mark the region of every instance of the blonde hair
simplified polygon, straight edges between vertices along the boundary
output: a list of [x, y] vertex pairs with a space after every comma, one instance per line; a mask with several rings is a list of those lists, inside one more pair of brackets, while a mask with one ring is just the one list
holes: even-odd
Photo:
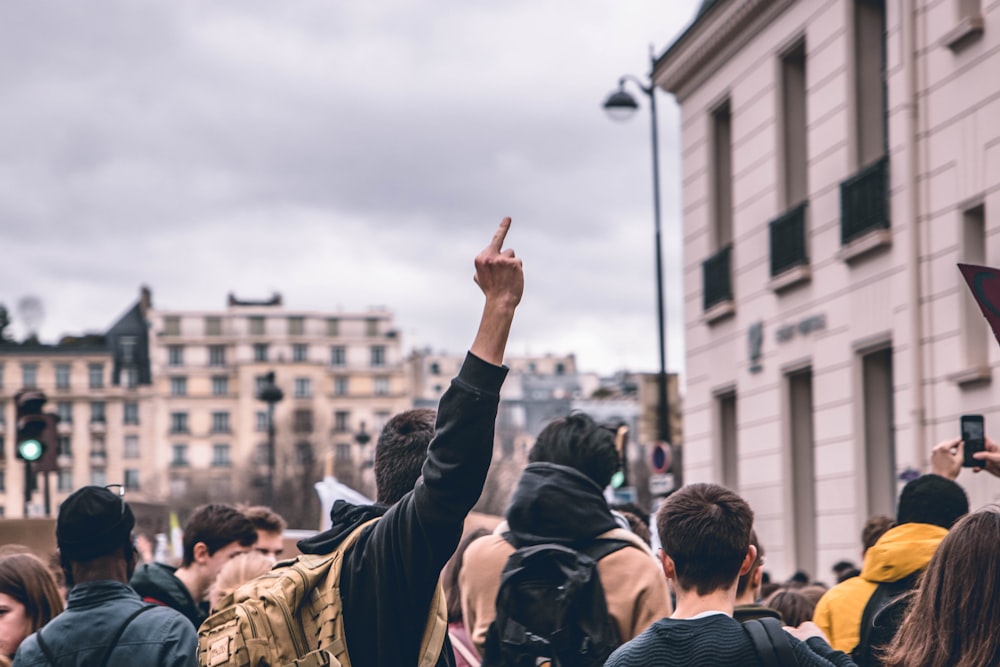
[[254, 551], [236, 555], [222, 567], [211, 589], [210, 595], [213, 611], [216, 608], [218, 601], [232, 593], [241, 585], [266, 573], [272, 568], [273, 560], [264, 554]]

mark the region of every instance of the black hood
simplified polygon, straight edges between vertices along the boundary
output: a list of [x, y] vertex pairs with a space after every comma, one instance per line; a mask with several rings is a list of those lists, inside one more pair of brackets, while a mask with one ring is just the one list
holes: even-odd
[[331, 517], [332, 527], [328, 530], [306, 539], [300, 540], [297, 544], [300, 551], [305, 554], [324, 554], [332, 552], [358, 525], [373, 518], [380, 517], [388, 510], [388, 506], [378, 505], [354, 505], [343, 500], [336, 500], [331, 510]]
[[601, 488], [587, 476], [573, 468], [551, 463], [540, 462], [530, 464], [525, 468], [512, 497], [506, 516], [510, 531], [519, 542], [527, 544], [554, 542], [567, 544], [590, 539], [618, 526], [608, 507]]

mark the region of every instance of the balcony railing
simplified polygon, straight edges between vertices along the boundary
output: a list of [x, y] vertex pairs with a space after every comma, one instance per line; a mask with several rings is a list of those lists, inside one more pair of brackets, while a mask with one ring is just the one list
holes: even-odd
[[732, 300], [731, 261], [731, 255], [732, 245], [730, 244], [721, 249], [714, 255], [703, 262], [703, 309], [707, 311], [716, 304]]
[[806, 247], [806, 212], [808, 203], [804, 202], [769, 223], [770, 237], [770, 270], [772, 278], [777, 276], [791, 268], [809, 263]]
[[890, 228], [889, 195], [889, 157], [884, 157], [842, 182], [840, 186], [841, 200], [841, 243], [845, 245], [871, 231]]

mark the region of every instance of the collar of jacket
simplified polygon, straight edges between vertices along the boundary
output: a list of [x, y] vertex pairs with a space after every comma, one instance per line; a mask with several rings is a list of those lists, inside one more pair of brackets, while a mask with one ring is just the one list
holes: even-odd
[[937, 548], [948, 532], [945, 528], [930, 524], [918, 523], [906, 523], [890, 529], [866, 552], [861, 576], [868, 581], [877, 582], [894, 582], [926, 567]]

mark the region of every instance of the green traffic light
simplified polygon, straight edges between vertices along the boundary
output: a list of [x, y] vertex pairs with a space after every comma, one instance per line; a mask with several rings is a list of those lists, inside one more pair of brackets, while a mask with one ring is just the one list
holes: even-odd
[[43, 446], [37, 439], [30, 439], [20, 442], [18, 445], [18, 453], [23, 460], [30, 462], [34, 462], [41, 458], [43, 451]]
[[610, 484], [614, 488], [620, 488], [624, 484], [625, 480], [625, 476], [623, 471], [619, 470], [612, 475]]

